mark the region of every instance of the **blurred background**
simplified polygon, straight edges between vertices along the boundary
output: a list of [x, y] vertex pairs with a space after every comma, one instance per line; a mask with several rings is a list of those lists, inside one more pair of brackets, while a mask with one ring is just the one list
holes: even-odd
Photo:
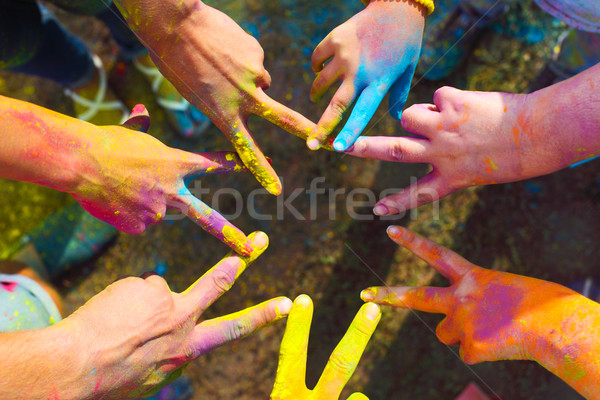
[[[307, 219], [299, 220], [287, 210], [277, 218], [277, 198], [265, 194], [257, 197], [255, 210], [274, 218], [260, 221], [250, 218], [246, 209], [232, 222], [247, 233], [260, 229], [270, 235], [270, 248], [243, 274], [234, 287], [208, 310], [206, 318], [233, 312], [275, 296], [309, 294], [316, 305], [309, 347], [307, 386], [315, 385], [329, 356], [362, 303], [358, 293], [370, 285], [447, 285], [443, 277], [389, 240], [384, 229], [391, 223], [401, 224], [460, 253], [474, 264], [553, 281], [565, 285], [598, 274], [600, 231], [600, 160], [526, 182], [461, 190], [439, 202], [439, 215], [430, 204], [400, 219], [355, 220], [345, 208], [346, 196], [340, 196], [331, 203], [328, 195], [316, 195], [316, 219], [310, 220], [310, 198], [304, 191], [292, 204]], [[580, 399], [575, 392], [536, 363], [524, 361], [498, 362], [467, 366], [458, 358], [458, 349], [442, 345], [435, 336], [435, 327], [442, 317], [384, 307], [382, 320], [342, 398], [361, 390], [373, 400], [402, 399], [453, 399], [472, 381], [489, 395], [505, 399]], [[308, 100], [314, 74], [309, 66], [312, 49], [334, 28], [364, 7], [359, 1], [224, 0], [206, 2], [227, 13], [260, 42], [265, 51], [265, 65], [274, 80], [268, 94], [317, 122], [334, 91], [315, 105]], [[174, 291], [182, 291], [229, 251], [227, 247], [185, 218], [154, 225], [141, 235], [120, 234], [108, 250], [92, 262], [60, 277], [57, 282], [71, 312], [117, 278], [153, 269], [164, 276]], [[542, 69], [565, 26], [540, 10], [531, 0], [509, 2], [510, 11], [482, 32], [473, 51], [455, 73], [443, 81], [431, 82], [415, 76], [407, 104], [430, 102], [436, 88], [446, 85], [472, 90], [523, 92]], [[257, 141], [283, 180], [285, 198], [297, 188], [308, 188], [314, 177], [326, 177], [320, 188], [337, 189], [368, 188], [378, 195], [387, 188], [402, 188], [428, 171], [428, 165], [385, 163], [307, 149], [304, 142], [257, 117], [249, 122]], [[273, 385], [285, 320], [279, 322], [241, 341], [219, 348], [191, 364], [184, 373], [194, 381], [196, 399], [267, 399]], [[151, 134], [173, 147], [194, 151], [233, 150], [226, 138], [214, 126], [196, 140], [185, 140], [174, 134], [152, 96], [149, 86], [137, 70], [117, 68], [116, 49], [105, 27], [93, 18], [74, 16], [49, 6], [69, 30], [79, 35], [112, 69], [110, 83], [126, 104], [145, 103], [151, 114]], [[35, 185], [2, 180], [0, 186], [0, 256], [52, 212], [73, 201], [71, 196]], [[56, 83], [0, 71], [0, 93], [73, 115], [73, 104]], [[200, 183], [214, 192], [221, 187], [233, 187], [244, 195], [260, 186], [250, 173], [203, 178]], [[366, 130], [368, 135], [405, 135], [400, 123], [387, 115], [387, 98]], [[235, 199], [223, 195], [219, 206], [223, 213], [235, 213]], [[356, 211], [370, 217], [373, 203]], [[335, 206], [334, 219], [329, 208]]]

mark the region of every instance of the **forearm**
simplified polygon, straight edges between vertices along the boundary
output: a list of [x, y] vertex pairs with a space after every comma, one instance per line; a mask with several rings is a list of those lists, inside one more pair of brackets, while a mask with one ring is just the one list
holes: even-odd
[[0, 349], [3, 359], [0, 371], [0, 399], [57, 399], [64, 400], [89, 398], [93, 389], [86, 386], [81, 378], [85, 375], [89, 375], [92, 371], [82, 371], [83, 366], [79, 360], [83, 352], [77, 351], [74, 336], [68, 334], [58, 324], [51, 327], [39, 330], [0, 333]]
[[85, 168], [87, 161], [88, 135], [93, 135], [96, 130], [95, 126], [26, 102], [0, 96], [0, 135], [3, 139], [0, 143], [0, 177], [40, 184], [65, 192], [73, 192], [81, 181], [81, 173]]
[[172, 45], [181, 38], [177, 38], [177, 29], [181, 26], [182, 22], [190, 17], [195, 11], [199, 11], [206, 6], [201, 0], [164, 0], [160, 1], [152, 0], [115, 0], [114, 2], [131, 28], [141, 40], [146, 47], [153, 48], [162, 43], [168, 43]]
[[536, 323], [533, 334], [528, 337], [532, 338], [528, 344], [530, 353], [533, 359], [566, 382], [586, 398], [600, 398], [600, 305], [578, 294], [556, 300], [556, 305], [548, 304], [541, 304]]
[[522, 113], [525, 129], [529, 130], [529, 134], [540, 139], [539, 145], [545, 147], [547, 155], [554, 158], [551, 162], [556, 170], [563, 168], [578, 162], [600, 155], [600, 63], [568, 80], [556, 84], [528, 95], [525, 108]]

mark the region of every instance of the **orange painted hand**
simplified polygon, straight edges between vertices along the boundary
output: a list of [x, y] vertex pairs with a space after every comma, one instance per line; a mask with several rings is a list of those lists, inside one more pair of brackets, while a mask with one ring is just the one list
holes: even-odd
[[528, 277], [486, 269], [472, 264], [455, 253], [402, 227], [392, 226], [387, 231], [391, 239], [427, 262], [450, 281], [450, 287], [374, 287], [366, 289], [360, 294], [364, 301], [446, 315], [435, 331], [439, 340], [448, 345], [460, 345], [460, 356], [466, 363], [471, 364], [485, 361], [525, 359], [534, 360], [559, 376], [581, 393], [596, 399], [600, 394], [600, 365], [596, 359], [600, 345], [600, 305], [561, 285]]
[[215, 125], [229, 138], [243, 162], [269, 192], [276, 195], [281, 192], [281, 184], [277, 175], [255, 142], [247, 125], [248, 117], [253, 114], [260, 116], [305, 140], [315, 125], [303, 116], [272, 99], [264, 92], [271, 85], [271, 77], [263, 66], [264, 53], [258, 41], [248, 34], [227, 15], [199, 1], [193, 0], [170, 0], [158, 2], [145, 0], [121, 0], [116, 2], [130, 25], [150, 50], [151, 56], [163, 75], [170, 81], [187, 100], [208, 116]]
[[142, 233], [148, 225], [162, 221], [168, 208], [178, 209], [207, 231], [241, 254], [249, 255], [253, 248], [244, 233], [193, 195], [186, 186], [186, 182], [198, 176], [247, 170], [235, 152], [190, 153], [168, 147], [156, 139], [138, 130], [146, 130], [149, 124], [147, 111], [140, 104], [134, 110], [130, 119], [121, 126], [96, 127], [88, 124], [93, 131], [81, 139], [87, 166], [80, 171], [81, 181], [71, 193], [90, 214], [113, 225], [120, 230], [129, 233]]
[[[313, 306], [310, 297], [303, 295], [297, 297], [289, 314], [285, 332], [281, 345], [279, 363], [274, 387], [270, 399], [275, 400], [337, 400], [345, 385], [352, 375], [368, 342], [380, 319], [381, 315], [379, 307], [373, 304], [363, 305], [352, 322], [347, 332], [333, 352], [315, 388], [310, 391], [306, 386], [305, 380], [308, 342], [313, 311]], [[347, 400], [366, 400], [366, 396], [360, 393], [354, 393]]]

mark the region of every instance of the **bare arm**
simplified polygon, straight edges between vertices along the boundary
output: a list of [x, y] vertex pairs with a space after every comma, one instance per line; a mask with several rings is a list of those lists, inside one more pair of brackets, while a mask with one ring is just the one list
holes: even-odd
[[0, 349], [3, 359], [0, 371], [0, 382], [5, 383], [0, 386], [0, 398], [15, 399], [37, 399], [58, 398], [64, 400], [85, 398], [92, 390], [85, 388], [80, 379], [83, 365], [80, 348], [72, 331], [65, 330], [63, 326], [55, 326], [39, 330], [16, 332], [6, 332], [0, 333]]
[[143, 106], [137, 106], [124, 126], [96, 126], [46, 109], [32, 104], [0, 96], [0, 177], [36, 183], [72, 194], [88, 212], [127, 233], [142, 233], [148, 225], [162, 221], [168, 207], [180, 210], [201, 227], [240, 253], [247, 255], [252, 251], [251, 244], [243, 233], [219, 214], [191, 194], [185, 185], [185, 180], [202, 175], [242, 171], [246, 169], [237, 155], [229, 152], [190, 153], [168, 147], [153, 137], [132, 128], [142, 129], [148, 126], [148, 114]]

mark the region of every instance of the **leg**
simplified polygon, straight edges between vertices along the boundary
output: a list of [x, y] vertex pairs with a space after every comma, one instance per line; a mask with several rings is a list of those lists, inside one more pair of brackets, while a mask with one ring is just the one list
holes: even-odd
[[528, 91], [532, 92], [569, 78], [600, 62], [600, 34], [571, 29], [559, 38], [554, 50], [552, 59], [547, 62], [545, 66], [529, 86]]
[[23, 64], [32, 59], [36, 53], [42, 40], [42, 25], [40, 12], [35, 2], [19, 2], [11, 3], [0, 1], [0, 69], [3, 69]]
[[0, 331], [11, 331], [41, 329], [61, 320], [62, 304], [59, 293], [31, 267], [19, 261], [1, 261], [0, 266]]

